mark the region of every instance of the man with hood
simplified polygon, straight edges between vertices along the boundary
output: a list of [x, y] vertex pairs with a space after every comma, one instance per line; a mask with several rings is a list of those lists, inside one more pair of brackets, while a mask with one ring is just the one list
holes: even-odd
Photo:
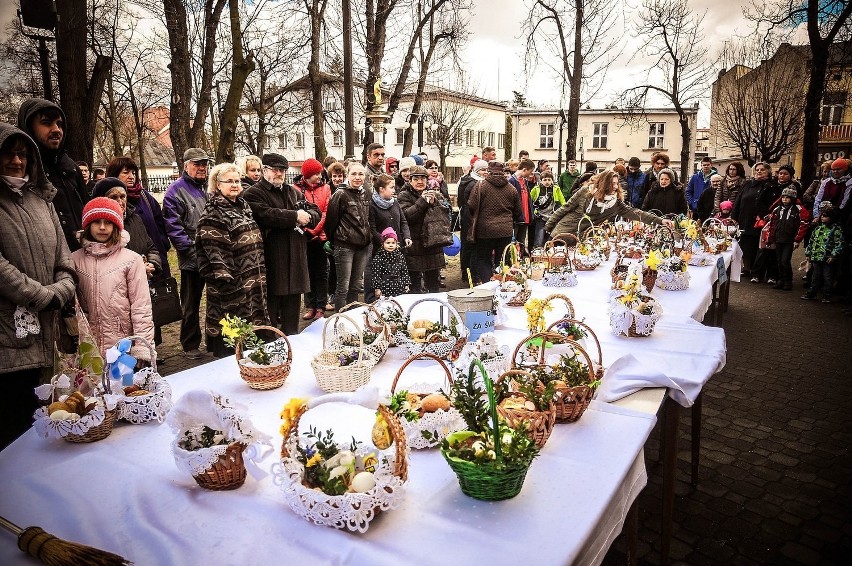
[[39, 404], [32, 390], [41, 383], [42, 374], [52, 372], [59, 309], [73, 299], [75, 291], [74, 270], [63, 232], [52, 205], [56, 191], [45, 175], [36, 143], [22, 131], [7, 123], [0, 123], [0, 257], [4, 258], [0, 266], [0, 368], [4, 390], [0, 400], [0, 410], [4, 425], [0, 429], [0, 450], [31, 426], [33, 413]]
[[209, 155], [202, 148], [189, 148], [183, 154], [183, 174], [168, 187], [164, 196], [162, 209], [167, 235], [177, 252], [180, 272], [180, 293], [182, 309], [180, 340], [185, 356], [189, 359], [198, 359], [205, 354], [199, 349], [202, 337], [200, 325], [200, 304], [204, 288], [204, 281], [200, 274], [196, 254], [195, 237], [199, 220], [206, 204], [206, 186], [210, 161]]
[[64, 236], [70, 250], [74, 251], [80, 248], [76, 233], [82, 229], [82, 213], [84, 204], [88, 201], [82, 175], [77, 164], [65, 151], [66, 131], [66, 116], [62, 109], [53, 102], [39, 98], [29, 98], [21, 104], [18, 115], [18, 127], [31, 136], [38, 148], [47, 178], [56, 190], [53, 202]]

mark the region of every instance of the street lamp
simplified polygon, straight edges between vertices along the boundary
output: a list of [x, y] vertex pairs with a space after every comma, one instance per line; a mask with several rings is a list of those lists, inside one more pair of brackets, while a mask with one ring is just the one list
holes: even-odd
[[[429, 129], [434, 127], [435, 125], [430, 123], [426, 115], [424, 114], [409, 113], [405, 119], [408, 124], [409, 129], [414, 130], [416, 123], [418, 136], [417, 141], [419, 148], [419, 152], [423, 152], [424, 129]], [[412, 118], [416, 118], [416, 121], [412, 121]]]
[[[21, 27], [22, 34], [31, 39], [37, 39], [39, 43], [38, 50], [43, 82], [44, 98], [48, 100], [53, 100], [53, 91], [50, 74], [49, 59], [49, 52], [46, 45], [46, 41], [55, 41], [54, 30], [59, 19], [54, 0], [20, 0], [21, 9], [17, 12]], [[41, 33], [27, 33], [24, 29], [25, 27], [50, 32], [51, 36]]]

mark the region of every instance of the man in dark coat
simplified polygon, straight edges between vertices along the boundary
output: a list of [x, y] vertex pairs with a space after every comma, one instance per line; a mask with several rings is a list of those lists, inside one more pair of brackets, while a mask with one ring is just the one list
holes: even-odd
[[307, 259], [307, 246], [308, 238], [304, 233], [303, 227], [313, 227], [319, 222], [321, 215], [319, 208], [305, 201], [302, 192], [285, 182], [285, 174], [289, 165], [287, 159], [282, 155], [271, 153], [262, 157], [263, 178], [243, 194], [264, 236], [264, 247], [267, 276], [267, 302], [271, 324], [289, 335], [297, 333], [301, 306], [301, 295], [311, 290]]
[[81, 247], [75, 233], [82, 229], [82, 212], [84, 204], [88, 200], [81, 172], [77, 164], [65, 151], [65, 139], [66, 117], [61, 108], [53, 102], [39, 98], [29, 98], [21, 104], [18, 115], [18, 127], [29, 134], [36, 143], [49, 181], [57, 190], [53, 203], [66, 241], [70, 250], [75, 251]]

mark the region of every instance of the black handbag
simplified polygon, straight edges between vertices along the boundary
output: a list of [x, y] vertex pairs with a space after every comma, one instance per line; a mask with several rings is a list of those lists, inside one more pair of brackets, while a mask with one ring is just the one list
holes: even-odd
[[150, 282], [150, 292], [154, 325], [158, 327], [171, 323], [182, 320], [182, 309], [179, 296], [177, 282], [174, 277], [169, 277]]

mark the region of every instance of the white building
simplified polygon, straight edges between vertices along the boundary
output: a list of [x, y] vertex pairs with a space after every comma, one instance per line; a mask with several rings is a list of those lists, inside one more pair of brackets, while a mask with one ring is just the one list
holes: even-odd
[[[424, 152], [440, 163], [440, 153], [445, 153], [444, 165], [449, 182], [454, 182], [468, 168], [472, 155], [479, 155], [484, 146], [494, 146], [500, 156], [505, 143], [506, 104], [427, 84], [419, 116], [414, 123], [412, 153]], [[315, 156], [315, 145], [313, 141], [313, 119], [310, 113], [310, 88], [306, 76], [284, 87], [289, 93], [289, 99], [280, 107], [289, 108], [294, 115], [278, 121], [288, 125], [266, 131], [265, 151], [281, 153], [287, 157], [293, 167], [299, 167], [304, 160]], [[325, 125], [325, 141], [328, 154], [340, 159], [344, 157], [345, 129], [342, 96], [343, 85], [341, 77], [324, 74], [323, 104]], [[374, 132], [376, 141], [384, 143], [387, 157], [403, 158], [403, 140], [413, 106], [413, 95], [407, 94], [402, 97], [399, 107], [389, 119], [384, 132]], [[359, 155], [363, 147], [364, 119], [363, 85], [355, 85], [355, 153]], [[391, 93], [384, 90], [385, 102]], [[422, 131], [422, 146], [418, 135]]]
[[[654, 152], [663, 152], [669, 155], [672, 169], [680, 169], [681, 133], [677, 112], [673, 109], [658, 108], [646, 109], [642, 118], [634, 122], [627, 122], [618, 108], [592, 109], [580, 109], [576, 156], [571, 156], [582, 162], [595, 161], [600, 169], [609, 167], [618, 158], [628, 159], [634, 156], [641, 160], [644, 168], [650, 165], [651, 157]], [[513, 148], [515, 156], [522, 150], [527, 150], [533, 160], [548, 159], [555, 170], [559, 156], [560, 120], [558, 109], [549, 110], [521, 108], [509, 109], [512, 119]], [[688, 109], [688, 117], [693, 133], [689, 149], [690, 155], [689, 164], [695, 161], [697, 107]], [[563, 130], [562, 149], [563, 170], [567, 158], [564, 154], [565, 140], [564, 136], [567, 132]], [[582, 163], [578, 168], [583, 169]]]

